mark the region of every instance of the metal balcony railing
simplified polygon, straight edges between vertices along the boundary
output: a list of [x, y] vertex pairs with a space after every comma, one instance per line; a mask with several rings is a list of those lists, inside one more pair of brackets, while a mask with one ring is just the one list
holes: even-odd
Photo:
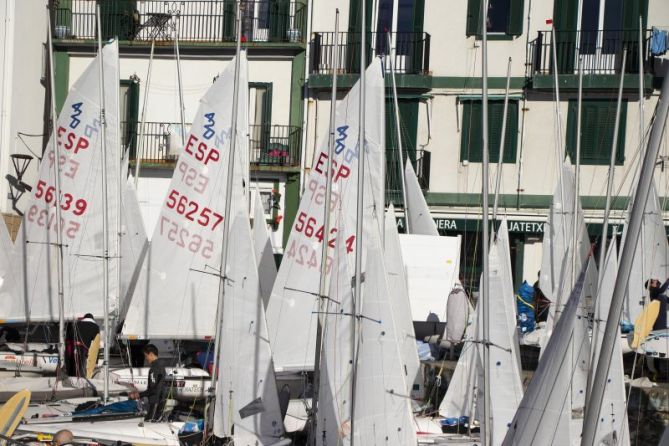
[[[121, 40], [147, 42], [154, 38], [158, 41], [173, 41], [177, 27], [180, 42], [233, 42], [236, 38], [235, 26], [236, 0], [193, 0], [176, 2], [160, 0], [102, 0], [100, 10], [103, 39], [117, 37]], [[241, 0], [242, 30], [242, 40], [246, 42], [277, 42], [304, 43], [307, 16], [304, 4], [287, 0]], [[66, 2], [51, 0], [55, 22], [53, 38], [88, 40], [96, 38], [96, 1], [86, 0], [70, 0]]]
[[251, 164], [290, 167], [299, 167], [301, 159], [301, 128], [296, 126], [259, 124], [261, 125], [249, 125], [250, 159]]
[[[301, 128], [296, 126], [276, 125], [251, 125], [249, 128], [250, 164], [267, 165], [283, 167], [294, 167], [300, 165], [301, 148]], [[142, 151], [142, 162], [155, 164], [166, 163], [174, 163], [182, 149], [181, 134], [181, 123], [154, 122], [146, 122], [144, 127]], [[121, 128], [124, 146], [130, 147], [130, 160], [136, 160], [139, 147], [140, 129], [141, 123], [133, 122], [123, 122]], [[185, 134], [190, 130], [190, 124], [185, 124]]]
[[[403, 207], [403, 199], [401, 185], [399, 158], [397, 148], [388, 148], [386, 151], [386, 201]], [[406, 164], [407, 155], [412, 160], [421, 189], [428, 190], [430, 181], [431, 152], [424, 150], [418, 150], [409, 152], [404, 154], [404, 161]], [[400, 170], [404, 173], [404, 169]]]
[[[396, 72], [406, 74], [425, 74], [429, 73], [430, 37], [429, 33], [403, 32], [401, 33], [391, 33], [391, 39], [396, 48], [393, 65]], [[334, 32], [319, 32], [314, 34], [312, 41], [310, 42], [311, 48], [310, 73], [315, 74], [332, 74], [333, 70], [335, 49]], [[338, 60], [339, 60], [338, 74], [360, 73], [360, 58], [361, 32], [344, 32], [339, 34]], [[380, 55], [384, 56], [388, 55], [387, 33], [375, 33], [369, 32], [367, 40], [367, 55], [368, 63], [375, 57]]]
[[[650, 30], [643, 30], [641, 46], [639, 42], [639, 30], [632, 30], [561, 31], [555, 31], [556, 40], [557, 70], [559, 74], [574, 74], [578, 72], [579, 57], [582, 57], [582, 66], [584, 74], [619, 74], [623, 69], [625, 73], [639, 73], [639, 51], [641, 51], [644, 68], [644, 72], [653, 72], [653, 66], [654, 58], [649, 54]], [[553, 62], [553, 39], [551, 31], [539, 31], [537, 38], [529, 43], [528, 54], [528, 78], [537, 75], [550, 75], [554, 73]], [[623, 48], [627, 48], [627, 58], [624, 68], [622, 64]]]

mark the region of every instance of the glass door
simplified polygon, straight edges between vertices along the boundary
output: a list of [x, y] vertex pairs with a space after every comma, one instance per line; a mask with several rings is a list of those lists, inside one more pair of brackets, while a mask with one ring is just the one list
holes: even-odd
[[397, 72], [407, 72], [407, 66], [414, 49], [415, 43], [419, 37], [415, 34], [414, 23], [414, 18], [416, 7], [416, 3], [420, 0], [378, 0], [373, 23], [375, 23], [375, 32], [376, 37], [373, 42], [376, 54], [388, 55], [388, 33], [391, 33], [391, 43], [395, 49], [396, 56], [392, 63]]
[[615, 74], [616, 57], [622, 50], [623, 4], [623, 0], [579, 0], [579, 34], [574, 67], [577, 74], [579, 57], [583, 57], [582, 64], [584, 73], [599, 74]]

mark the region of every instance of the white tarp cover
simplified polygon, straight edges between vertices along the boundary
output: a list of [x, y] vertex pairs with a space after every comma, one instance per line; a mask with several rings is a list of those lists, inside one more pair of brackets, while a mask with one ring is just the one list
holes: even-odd
[[[202, 98], [184, 148], [179, 158], [140, 274], [122, 332], [128, 338], [209, 339], [215, 335], [215, 320], [218, 297], [220, 260], [223, 235], [227, 173], [232, 136], [232, 111], [235, 63], [233, 59]], [[239, 101], [235, 158], [234, 185], [241, 188], [243, 178], [248, 170], [248, 87], [248, 68], [246, 52], [242, 50], [240, 56], [239, 91]]]
[[446, 321], [447, 298], [458, 279], [461, 241], [460, 235], [455, 237], [400, 234], [400, 240], [408, 283], [411, 310], [414, 321], [426, 321], [431, 312], [436, 314], [442, 322]]
[[[109, 296], [103, 296], [102, 276], [104, 272], [103, 259], [103, 209], [104, 203], [102, 185], [103, 176], [107, 177], [108, 234], [109, 250], [107, 254], [112, 260], [117, 257], [114, 226], [118, 207], [118, 162], [119, 158], [117, 97], [118, 93], [118, 42], [111, 42], [102, 49], [105, 101], [106, 133], [106, 173], [102, 168], [102, 141], [99, 60], [100, 55], [96, 56], [70, 90], [57, 120], [55, 134], [51, 135], [39, 172], [38, 180], [33, 188], [15, 246], [18, 254], [24, 256], [21, 280], [24, 284], [25, 296], [2, 300], [0, 312], [5, 320], [24, 321], [28, 317], [33, 321], [59, 320], [58, 273], [57, 262], [60, 255], [57, 240], [58, 230], [62, 235], [64, 317], [68, 320], [89, 312], [98, 317], [103, 316], [103, 301], [109, 299], [111, 312], [118, 308], [117, 261], [109, 261]], [[59, 149], [61, 222], [57, 222], [55, 155], [52, 143], [54, 136]]]
[[[324, 234], [326, 175], [328, 151], [328, 137], [324, 138], [316, 151], [312, 166], [272, 292], [267, 311], [267, 318], [272, 349], [277, 370], [307, 370], [313, 367], [321, 265], [322, 241], [327, 236], [329, 249], [328, 262], [331, 263], [337, 245], [344, 242], [347, 246], [347, 257], [352, 266], [354, 259], [357, 198], [359, 111], [360, 85], [358, 81], [337, 107], [335, 119], [335, 142], [333, 164], [332, 204], [330, 212], [340, 208], [346, 233], [340, 234], [336, 226], [332, 225], [329, 234]], [[380, 59], [375, 59], [366, 70], [365, 105], [366, 126], [365, 131], [365, 170], [370, 186], [369, 193], [364, 194], [364, 214], [383, 213], [385, 201], [383, 167], [385, 162], [384, 151], [385, 88]], [[383, 219], [379, 218], [377, 232], [383, 230]], [[366, 232], [362, 239], [368, 240]], [[326, 270], [330, 276], [331, 267]]]

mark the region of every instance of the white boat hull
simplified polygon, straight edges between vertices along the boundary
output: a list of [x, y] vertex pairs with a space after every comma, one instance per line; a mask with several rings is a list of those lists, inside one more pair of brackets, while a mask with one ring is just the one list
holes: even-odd
[[[205, 398], [209, 389], [212, 385], [211, 379], [208, 373], [204, 370], [195, 368], [167, 367], [166, 369], [168, 376], [171, 376], [174, 383], [172, 397], [177, 400], [182, 401], [191, 401]], [[147, 387], [149, 367], [143, 367], [141, 368], [128, 368], [113, 370], [110, 374], [111, 381], [118, 384], [135, 386], [139, 391], [145, 391]], [[100, 376], [99, 372], [96, 376]]]
[[[54, 401], [62, 399], [92, 396], [96, 396], [102, 392], [103, 386], [103, 380], [95, 378], [88, 380], [81, 378], [68, 378], [64, 380], [58, 380], [54, 377], [13, 377], [13, 378], [0, 378], [0, 402], [5, 402], [20, 390], [27, 389], [31, 391], [31, 401], [35, 402], [44, 401]], [[126, 385], [110, 383], [109, 388], [110, 395], [126, 394], [130, 388]]]

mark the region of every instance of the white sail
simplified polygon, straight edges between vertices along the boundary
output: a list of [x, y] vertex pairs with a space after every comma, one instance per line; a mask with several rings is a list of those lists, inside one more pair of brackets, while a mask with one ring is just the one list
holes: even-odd
[[120, 296], [121, 300], [121, 319], [125, 319], [125, 312], [135, 288], [143, 261], [148, 250], [149, 244], [134, 184], [134, 180], [129, 177], [125, 185], [122, 203], [121, 219], [122, 223], [121, 232], [121, 292]]
[[277, 274], [277, 270], [270, 236], [265, 219], [264, 209], [260, 198], [260, 194], [256, 190], [256, 195], [253, 224], [253, 234], [256, 260], [258, 267], [261, 294], [265, 308], [267, 308], [273, 285]]
[[[341, 207], [347, 233], [340, 234], [334, 225], [327, 235], [323, 230], [327, 155], [327, 137], [321, 142], [320, 149], [316, 151], [314, 160], [272, 292], [267, 311], [269, 332], [277, 371], [313, 369], [321, 261], [322, 238], [327, 237], [331, 251], [337, 243], [347, 244], [348, 261], [353, 262], [355, 242], [355, 223], [357, 187], [358, 131], [360, 86], [358, 82], [337, 107], [335, 121], [335, 145], [333, 161], [333, 190], [331, 211]], [[384, 112], [385, 88], [380, 59], [375, 59], [367, 69], [365, 93], [366, 135], [366, 170], [371, 192], [364, 197], [364, 213], [383, 213], [384, 203], [383, 169], [384, 163]], [[383, 229], [382, 219], [377, 219], [379, 233]], [[328, 262], [332, 262], [332, 256], [328, 256]], [[368, 240], [366, 232], [363, 239]]]
[[491, 345], [489, 351], [490, 387], [490, 397], [492, 412], [491, 440], [493, 445], [501, 444], [522, 398], [523, 392], [518, 341], [516, 335], [515, 299], [512, 276], [509, 244], [506, 220], [501, 221], [496, 240], [491, 244], [489, 256], [489, 287], [490, 329], [489, 333]]
[[[647, 280], [653, 278], [663, 282], [669, 275], [669, 249], [659, 201], [655, 185], [652, 183], [643, 217], [642, 231], [637, 243], [635, 258], [630, 275], [628, 282], [625, 302], [623, 308], [622, 320], [633, 324], [641, 312], [644, 304], [648, 302], [647, 292], [644, 285]], [[627, 232], [632, 203], [630, 202], [627, 213], [622, 241], [624, 245], [627, 236]]]
[[[578, 214], [576, 232], [573, 232], [574, 220], [574, 200], [575, 182], [573, 168], [566, 160], [562, 167], [562, 184], [557, 185], [551, 209], [552, 213], [550, 220], [551, 242], [551, 276], [555, 289], [552, 290], [552, 303], [550, 307], [547, 322], [547, 328], [550, 333], [555, 322], [556, 312], [558, 317], [563, 308], [556, 308], [558, 299], [563, 307], [566, 303], [566, 299], [570, 295], [571, 286], [575, 281], [572, 271], [579, 271], [590, 250], [590, 244], [580, 203], [576, 206]], [[576, 264], [572, 270], [571, 255], [567, 257], [567, 250], [572, 246], [573, 234], [578, 235], [577, 246]]]
[[[555, 287], [555, 280], [553, 276], [553, 272], [555, 268], [553, 265], [553, 247], [552, 242], [554, 230], [553, 216], [554, 212], [552, 203], [548, 213], [547, 221], [544, 226], [544, 229], [542, 241], [542, 252], [541, 267], [538, 282], [539, 280], [539, 286], [545, 297], [552, 302], [553, 300], [553, 291]], [[555, 196], [553, 200], [555, 201]]]
[[483, 380], [483, 368], [481, 354], [478, 343], [479, 337], [478, 323], [480, 307], [478, 304], [476, 310], [471, 313], [470, 320], [465, 330], [462, 349], [445, 395], [439, 407], [439, 415], [448, 418], [458, 418], [462, 416], [468, 416], [471, 420], [476, 419], [478, 405], [482, 406], [483, 402], [482, 386]]
[[237, 207], [229, 238], [229, 252], [235, 256], [230, 258], [226, 273], [221, 346], [214, 421], [214, 434], [219, 437], [233, 437], [235, 445], [249, 446], [258, 444], [269, 445], [279, 441], [283, 433], [283, 422], [280, 412], [265, 318], [264, 305], [261, 297], [258, 271], [246, 203]]
[[393, 310], [381, 243], [380, 234], [371, 231], [364, 273], [361, 302], [358, 306], [361, 312], [358, 318], [358, 358], [355, 382], [356, 389], [355, 406], [355, 428], [352, 434], [355, 438], [355, 443], [364, 445], [383, 444], [412, 445], [417, 443], [415, 428], [412, 421], [410, 399], [406, 391], [406, 383], [400, 356], [400, 347], [397, 341], [398, 333], [392, 315]]
[[439, 234], [435, 223], [431, 215], [417, 178], [410, 160], [406, 159], [405, 176], [407, 203], [405, 217], [408, 221], [411, 234], [432, 235], [438, 236]]
[[525, 445], [534, 444], [557, 445], [571, 445], [570, 424], [570, 384], [573, 364], [569, 356], [569, 345], [574, 329], [578, 308], [581, 303], [586, 266], [581, 267], [579, 276], [561, 315], [555, 326], [536, 371], [525, 393], [502, 444], [507, 445]]
[[[202, 98], [183, 150], [180, 156], [147, 253], [137, 286], [131, 300], [123, 331], [125, 337], [185, 339], [208, 339], [215, 335], [215, 320], [219, 281], [219, 269], [223, 234], [223, 215], [225, 207], [227, 172], [232, 134], [231, 122], [235, 64], [233, 59]], [[248, 168], [240, 155], [248, 151], [247, 129], [245, 125], [248, 105], [246, 88], [240, 88], [235, 165], [235, 187], [240, 186]], [[246, 52], [241, 51], [239, 82], [242, 87], [248, 85], [248, 68]]]
[[[352, 356], [352, 340], [351, 336], [353, 307], [352, 277], [355, 275], [349, 265], [345, 244], [339, 244], [333, 257], [327, 304], [323, 318], [323, 347], [321, 359], [319, 400], [318, 404], [317, 439], [319, 446], [342, 444], [350, 435]], [[341, 225], [337, 225], [338, 230], [342, 230]], [[340, 221], [340, 214], [336, 220]]]
[[384, 239], [385, 249], [384, 255], [387, 272], [392, 312], [396, 327], [401, 354], [401, 359], [406, 375], [406, 381], [410, 393], [419, 376], [420, 363], [417, 351], [416, 342], [408, 291], [408, 287], [401, 250], [399, 235], [397, 230], [394, 206], [390, 204], [385, 220], [385, 235]]
[[[116, 221], [119, 196], [116, 192], [118, 170], [111, 168], [103, 173], [102, 164], [101, 112], [98, 57], [103, 59], [107, 151], [104, 155], [108, 166], [116, 165], [119, 155], [116, 151], [119, 146], [117, 101], [118, 43], [114, 42], [105, 46], [72, 87], [64, 103], [40, 167], [38, 181], [33, 189], [16, 243], [17, 251], [26, 258], [21, 262], [26, 266], [21, 275], [26, 296], [2, 301], [0, 312], [5, 320], [24, 321], [28, 317], [33, 321], [58, 320], [59, 310], [57, 258], [60, 254], [57, 239], [58, 230], [62, 235], [64, 317], [70, 320], [87, 312], [102, 317], [104, 297], [101, 277], [104, 273], [103, 260], [103, 201], [102, 176], [107, 175], [108, 222]], [[116, 310], [118, 291], [116, 262], [110, 262], [109, 279], [109, 291], [110, 311]], [[57, 160], [60, 166], [61, 222], [57, 222], [54, 164]], [[109, 238], [109, 257], [117, 257], [114, 230], [105, 235]], [[59, 147], [60, 159], [56, 160], [52, 143], [54, 136]]]
[[[620, 342], [615, 342], [612, 359], [607, 378], [604, 397], [598, 418], [597, 431], [595, 437], [596, 445], [614, 444], [624, 446], [630, 446], [630, 437], [627, 413], [622, 352]], [[616, 243], [614, 238], [610, 246], [607, 254], [601, 289], [596, 302], [593, 333], [593, 363], [590, 368], [595, 371], [601, 348], [606, 322], [609, 312], [618, 266]], [[620, 338], [620, 328], [617, 333]]]

